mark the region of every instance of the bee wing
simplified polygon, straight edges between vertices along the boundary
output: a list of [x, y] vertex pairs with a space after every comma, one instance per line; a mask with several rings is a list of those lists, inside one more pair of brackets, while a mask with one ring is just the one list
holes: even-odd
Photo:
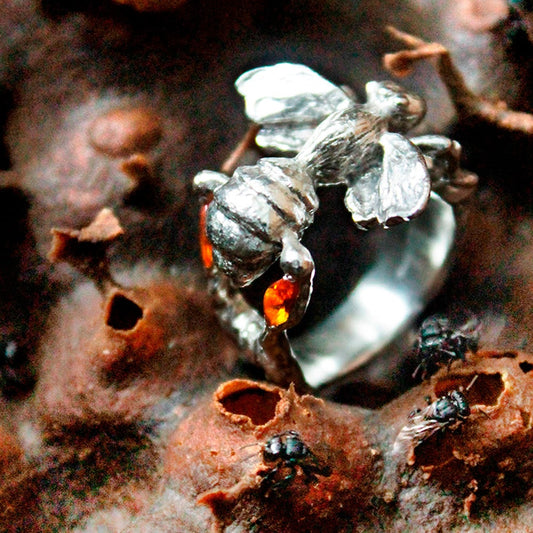
[[353, 220], [359, 227], [364, 228], [368, 227], [378, 218], [379, 206], [379, 182], [381, 175], [381, 168], [373, 168], [358, 178], [356, 183], [348, 187], [345, 197], [345, 205], [352, 215]]
[[396, 440], [399, 446], [403, 442], [412, 442], [415, 447], [423, 442], [442, 428], [442, 424], [435, 420], [430, 418], [426, 418], [420, 414], [409, 420], [408, 424], [402, 428]]
[[442, 428], [442, 424], [437, 421], [431, 419], [429, 420], [425, 420], [411, 427], [411, 435], [413, 440], [415, 444], [420, 444], [426, 440]]
[[425, 319], [422, 323], [420, 327], [420, 331], [425, 333], [426, 336], [433, 336], [441, 334], [450, 328], [450, 320], [446, 316], [439, 314], [433, 315]]
[[298, 152], [319, 123], [335, 111], [345, 109], [353, 105], [353, 101], [344, 91], [304, 65], [288, 63], [280, 63], [275, 65], [253, 69], [242, 74], [235, 82], [236, 89], [245, 98], [245, 111], [247, 116], [262, 127], [256, 138], [256, 143], [267, 151], [278, 152]]
[[429, 174], [423, 157], [419, 150], [406, 138], [400, 134], [387, 132], [382, 135], [379, 142], [383, 148], [383, 165], [371, 169], [361, 176], [356, 177], [350, 185], [345, 196], [345, 203], [355, 223], [360, 226], [366, 227], [375, 222], [386, 227], [391, 221], [408, 220], [421, 213], [428, 202], [431, 190]]

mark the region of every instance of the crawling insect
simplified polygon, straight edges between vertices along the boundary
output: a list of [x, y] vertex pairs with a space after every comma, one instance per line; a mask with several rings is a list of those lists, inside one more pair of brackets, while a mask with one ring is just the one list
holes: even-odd
[[[292, 364], [288, 341], [279, 334], [298, 324], [303, 317], [311, 295], [314, 265], [310, 252], [300, 241], [305, 231], [312, 223], [319, 204], [316, 190], [323, 186], [346, 185], [345, 204], [357, 226], [364, 229], [374, 225], [387, 226], [410, 219], [423, 211], [430, 197], [432, 171], [440, 185], [447, 180], [442, 176], [446, 171], [455, 172], [460, 151], [459, 145], [441, 136], [424, 137], [419, 147], [403, 135], [422, 120], [426, 109], [423, 99], [392, 82], [370, 82], [366, 84], [367, 101], [363, 104], [357, 103], [346, 93], [305, 66], [283, 63], [246, 72], [236, 82], [237, 89], [245, 96], [247, 116], [262, 127], [255, 142], [267, 150], [297, 154], [293, 157], [268, 157], [260, 159], [255, 165], [237, 167], [231, 177], [221, 172], [201, 171], [194, 179], [194, 186], [204, 199], [201, 214], [201, 245], [203, 262], [212, 279], [212, 290], [218, 296], [221, 321], [236, 333], [242, 345], [263, 361], [282, 358], [277, 367], [289, 368]], [[247, 286], [259, 277], [278, 259], [284, 277], [270, 285], [265, 294], [263, 324], [250, 312], [234, 289]], [[268, 378], [279, 383], [285, 380], [280, 373], [265, 369]], [[443, 164], [429, 164], [435, 158], [443, 158]]]
[[413, 374], [413, 379], [421, 371], [421, 378], [425, 379], [436, 367], [445, 365], [449, 368], [455, 360], [465, 361], [465, 355], [467, 351], [476, 352], [479, 344], [480, 321], [475, 317], [458, 326], [454, 326], [447, 317], [436, 315], [424, 320], [420, 328], [418, 341], [415, 349], [419, 362]]
[[[290, 430], [283, 433], [272, 436], [266, 442], [263, 447], [262, 453], [264, 462], [273, 466], [263, 477], [262, 483], [267, 486], [282, 487], [287, 485], [296, 475], [299, 466], [308, 483], [313, 482], [317, 480], [317, 475], [326, 476], [331, 475], [331, 469], [326, 465], [322, 465], [318, 459], [302, 440], [299, 434], [295, 430]], [[279, 470], [288, 469], [288, 474], [281, 480], [272, 485], [272, 481]]]
[[423, 409], [417, 409], [410, 414], [407, 425], [403, 427], [398, 436], [395, 443], [395, 448], [399, 448], [400, 443], [405, 442], [409, 442], [415, 447], [421, 444], [436, 433], [442, 431], [451, 426], [455, 425], [456, 427], [467, 419], [471, 413], [469, 404], [463, 392], [456, 390], [450, 391], [433, 402], [429, 402], [427, 407]]

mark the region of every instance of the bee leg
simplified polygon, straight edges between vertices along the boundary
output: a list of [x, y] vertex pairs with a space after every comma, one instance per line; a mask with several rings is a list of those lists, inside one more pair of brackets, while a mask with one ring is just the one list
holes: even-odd
[[296, 476], [296, 467], [293, 463], [290, 466], [290, 472], [282, 479], [276, 482], [272, 485], [272, 489], [279, 490], [284, 490]]
[[264, 370], [266, 378], [281, 386], [288, 387], [292, 383], [299, 394], [311, 392], [311, 388], [306, 382], [301, 369], [292, 351], [286, 331], [266, 326], [264, 331], [261, 337], [260, 342], [261, 349], [259, 355], [260, 363]]
[[478, 176], [460, 168], [461, 148], [459, 143], [443, 136], [437, 135], [425, 135], [410, 139], [421, 151], [424, 156], [428, 169], [431, 181], [431, 189], [452, 205], [461, 202], [473, 193], [478, 183]]
[[310, 389], [297, 362], [291, 349], [286, 330], [298, 324], [304, 315], [308, 304], [312, 289], [312, 281], [314, 274], [314, 263], [310, 253], [299, 241], [297, 235], [293, 232], [287, 231], [282, 238], [282, 251], [280, 257], [280, 265], [283, 272], [298, 284], [298, 295], [286, 321], [279, 325], [272, 326], [266, 325], [260, 343], [262, 348], [267, 356], [267, 361], [261, 362], [267, 377], [278, 384], [285, 386], [293, 383], [299, 392], [309, 392]]
[[320, 469], [318, 472], [318, 474], [322, 476], [327, 477], [331, 476], [332, 472], [332, 470], [330, 466], [326, 465], [323, 465], [319, 467]]
[[317, 474], [322, 475], [318, 466], [314, 464], [299, 464], [305, 477], [306, 484], [313, 484], [318, 482]]
[[297, 282], [299, 287], [298, 297], [290, 313], [288, 320], [282, 325], [283, 329], [288, 329], [293, 327], [299, 323], [304, 315], [308, 305], [312, 290], [312, 283], [315, 271], [313, 259], [308, 249], [302, 245], [297, 236], [294, 232], [286, 232], [282, 239], [282, 251], [280, 257], [280, 266], [284, 273], [289, 276]]
[[260, 313], [247, 302], [238, 288], [233, 285], [227, 277], [219, 273], [215, 270], [215, 274], [209, 280], [209, 289], [214, 298], [216, 308], [219, 319], [224, 325], [238, 340], [240, 346], [247, 354], [252, 363], [261, 367], [264, 371], [267, 379], [279, 385], [288, 387], [292, 382], [299, 393], [310, 392], [310, 388], [306, 382], [298, 363], [294, 357], [285, 331], [268, 327]]
[[231, 175], [239, 165], [240, 161], [248, 149], [250, 149], [255, 142], [255, 139], [261, 128], [260, 125], [254, 123], [251, 125], [246, 133], [239, 143], [227, 159], [223, 162], [221, 169], [225, 174]]
[[278, 491], [282, 491], [287, 488], [291, 481], [295, 478], [296, 474], [296, 469], [295, 465], [286, 465], [290, 468], [290, 472], [286, 476], [279, 480], [275, 482], [275, 476], [280, 470], [281, 465], [276, 466], [269, 471], [263, 478], [261, 481], [260, 486], [264, 491], [265, 497], [269, 497], [272, 492]]
[[321, 476], [328, 477], [332, 474], [332, 470], [330, 466], [321, 462], [316, 456], [313, 456], [313, 463], [306, 467], [314, 473], [312, 474], [317, 474]]
[[271, 470], [266, 473], [265, 473], [260, 482], [260, 487], [264, 489], [266, 491], [265, 492], [272, 487], [273, 483], [272, 483], [275, 476], [279, 469], [279, 468], [280, 467], [276, 466], [271, 469]]
[[425, 370], [422, 370], [423, 366], [423, 362], [419, 363], [412, 374], [412, 379], [416, 379], [417, 376], [420, 371], [422, 371], [421, 378], [422, 382], [425, 378]]
[[225, 184], [230, 178], [226, 174], [219, 172], [207, 170], [203, 170], [196, 175], [193, 181], [193, 186], [194, 190], [203, 196], [208, 196], [214, 192], [219, 187]]

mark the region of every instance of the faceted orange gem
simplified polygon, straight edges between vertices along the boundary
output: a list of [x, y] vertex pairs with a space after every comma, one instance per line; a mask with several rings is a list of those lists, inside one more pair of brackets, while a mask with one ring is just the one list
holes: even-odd
[[199, 235], [200, 251], [203, 264], [206, 269], [212, 268], [213, 264], [213, 247], [209, 240], [207, 236], [206, 229], [206, 221], [207, 211], [210, 201], [209, 199], [200, 209], [199, 230], [200, 234]]
[[278, 326], [284, 324], [288, 319], [296, 301], [299, 293], [299, 286], [297, 282], [288, 277], [283, 277], [269, 286], [265, 292], [263, 300], [263, 309], [266, 322], [270, 326]]

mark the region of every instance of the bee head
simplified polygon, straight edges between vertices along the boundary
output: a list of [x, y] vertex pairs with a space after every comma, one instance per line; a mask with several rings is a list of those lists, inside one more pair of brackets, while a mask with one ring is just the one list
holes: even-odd
[[425, 115], [426, 111], [426, 105], [423, 99], [415, 94], [410, 92], [393, 82], [389, 81], [383, 81], [379, 82], [373, 81], [366, 84], [367, 104], [376, 114], [388, 119], [389, 123], [389, 130], [392, 132], [405, 133], [419, 123]]

